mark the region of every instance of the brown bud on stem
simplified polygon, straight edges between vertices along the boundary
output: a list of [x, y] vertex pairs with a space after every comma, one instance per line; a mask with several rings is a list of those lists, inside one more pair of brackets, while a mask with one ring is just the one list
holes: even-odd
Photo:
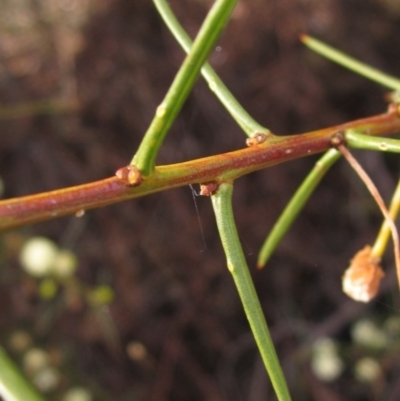
[[262, 133], [256, 133], [246, 140], [246, 144], [248, 147], [257, 145], [262, 143], [266, 141], [267, 137], [267, 135]]
[[208, 182], [210, 183], [201, 184], [200, 187], [200, 193], [198, 193], [202, 196], [211, 196], [217, 189], [219, 184], [216, 182]]
[[129, 186], [137, 186], [141, 184], [142, 180], [141, 172], [137, 169], [137, 167], [132, 165], [128, 165], [117, 170], [115, 174], [119, 179]]

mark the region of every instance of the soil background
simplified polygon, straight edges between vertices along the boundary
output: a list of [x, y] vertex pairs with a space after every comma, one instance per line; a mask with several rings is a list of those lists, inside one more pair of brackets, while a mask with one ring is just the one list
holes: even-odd
[[[57, 401], [70, 386], [82, 385], [90, 389], [94, 400], [254, 401], [275, 399], [257, 352], [225, 262], [209, 198], [193, 197], [191, 189], [186, 187], [88, 212], [82, 218], [66, 217], [1, 234], [0, 336], [6, 346], [15, 331], [28, 333], [35, 347], [40, 347], [57, 356], [60, 381], [47, 395]], [[6, 198], [75, 185], [113, 175], [118, 168], [128, 164], [184, 57], [149, 0], [113, 0], [0, 1], [0, 173]], [[257, 253], [270, 228], [317, 158], [303, 159], [255, 173], [236, 181], [234, 200], [236, 220], [246, 255], [294, 400], [330, 401], [399, 400], [399, 346], [373, 353], [383, 373], [369, 384], [357, 380], [353, 370], [356, 360], [372, 354], [352, 343], [351, 328], [360, 318], [370, 318], [379, 324], [398, 314], [399, 298], [390, 248], [383, 264], [387, 272], [378, 300], [366, 305], [349, 300], [341, 291], [341, 277], [354, 253], [374, 240], [381, 222], [380, 214], [360, 180], [344, 161], [337, 163], [328, 174], [264, 270], [256, 271]], [[394, 75], [400, 71], [400, 6], [396, 0], [280, 0], [248, 0], [239, 2], [231, 21], [209, 61], [252, 116], [277, 134], [296, 134], [384, 112], [386, 90], [315, 55], [298, 41], [301, 33], [311, 34], [363, 61]], [[156, 163], [168, 164], [245, 147], [245, 137], [200, 78], [167, 138]], [[17, 254], [24, 241], [34, 236], [46, 236], [78, 256], [77, 279], [88, 286], [110, 285], [115, 295], [112, 304], [95, 310], [82, 300], [69, 302], [62, 287], [53, 300], [43, 300], [38, 293], [39, 282], [22, 272]], [[319, 380], [310, 366], [313, 344], [322, 336], [337, 340], [346, 369], [331, 383]], [[370, 152], [354, 152], [388, 201], [398, 178], [398, 157]], [[176, 0], [169, 2], [193, 38], [212, 2]], [[7, 347], [16, 361], [22, 358], [14, 349]]]

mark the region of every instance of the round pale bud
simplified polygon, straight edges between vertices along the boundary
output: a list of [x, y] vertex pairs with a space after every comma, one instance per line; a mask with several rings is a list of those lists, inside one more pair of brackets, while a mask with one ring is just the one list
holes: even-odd
[[337, 379], [341, 374], [344, 369], [344, 365], [338, 353], [337, 345], [334, 341], [329, 338], [324, 338], [317, 340], [313, 347], [313, 351], [311, 361], [311, 367], [315, 375], [321, 380], [327, 382], [331, 382]]
[[43, 392], [48, 392], [52, 391], [56, 389], [60, 382], [60, 375], [57, 369], [53, 367], [48, 366], [41, 370], [34, 376], [32, 380], [35, 385]]
[[54, 273], [57, 277], [61, 278], [65, 278], [70, 277], [74, 274], [77, 268], [78, 263], [77, 258], [74, 253], [68, 250], [62, 249], [57, 253], [54, 263]]
[[30, 336], [27, 332], [20, 330], [13, 332], [10, 338], [9, 342], [10, 346], [14, 351], [19, 352], [23, 352], [27, 350], [31, 345], [32, 344], [32, 340]]
[[372, 350], [382, 350], [388, 348], [390, 344], [388, 335], [382, 328], [377, 325], [372, 321], [368, 319], [362, 319], [354, 323], [351, 329], [351, 335], [354, 342], [359, 345], [368, 348]]
[[75, 387], [71, 388], [67, 391], [62, 399], [62, 401], [92, 401], [93, 399], [92, 394], [86, 389], [82, 387]]
[[48, 366], [49, 361], [48, 354], [44, 350], [37, 348], [32, 348], [26, 352], [23, 358], [23, 366], [26, 373], [30, 376], [34, 374]]
[[20, 255], [20, 262], [24, 270], [29, 274], [36, 277], [43, 277], [52, 273], [53, 265], [58, 252], [57, 245], [49, 239], [44, 237], [33, 237], [27, 241], [22, 248]]
[[357, 379], [362, 382], [369, 383], [373, 382], [382, 377], [382, 370], [380, 365], [377, 360], [369, 357], [365, 357], [358, 360], [354, 368], [354, 372]]

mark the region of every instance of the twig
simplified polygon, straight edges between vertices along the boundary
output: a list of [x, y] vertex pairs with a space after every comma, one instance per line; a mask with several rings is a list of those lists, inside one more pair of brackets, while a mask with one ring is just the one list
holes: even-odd
[[116, 176], [103, 180], [81, 185], [28, 196], [0, 201], [0, 231], [24, 225], [72, 214], [83, 210], [87, 210], [150, 194], [191, 184], [201, 184], [209, 182], [220, 182], [226, 180], [232, 180], [255, 171], [294, 159], [326, 151], [331, 147], [331, 138], [335, 133], [352, 128], [370, 135], [382, 135], [394, 133], [400, 131], [400, 117], [394, 109], [387, 113], [307, 133], [282, 137], [275, 136], [269, 137], [264, 143], [232, 152], [165, 166], [158, 166], [152, 175], [135, 187], [130, 184], [129, 176], [122, 175], [122, 179]]
[[358, 162], [352, 155], [350, 151], [342, 144], [338, 146], [338, 149], [346, 159], [363, 181], [379, 207], [386, 220], [388, 225], [390, 228], [394, 245], [394, 250], [396, 270], [400, 288], [400, 257], [399, 238], [397, 230], [395, 225], [376, 186], [362, 167]]

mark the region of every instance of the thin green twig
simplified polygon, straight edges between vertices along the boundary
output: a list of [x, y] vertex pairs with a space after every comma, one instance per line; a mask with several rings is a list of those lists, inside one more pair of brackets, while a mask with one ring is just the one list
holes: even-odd
[[396, 139], [382, 137], [378, 138], [360, 133], [354, 130], [349, 129], [345, 131], [345, 139], [347, 146], [351, 148], [355, 148], [385, 152], [400, 153], [400, 140]]
[[[389, 152], [400, 153], [400, 140], [388, 138], [380, 138], [372, 137], [368, 135], [362, 134], [352, 129], [345, 130], [345, 139], [347, 146], [355, 148], [385, 152]], [[382, 225], [371, 252], [372, 255], [381, 257], [387, 246], [388, 240], [392, 229], [391, 224], [388, 223], [388, 218], [386, 218]], [[400, 181], [399, 181], [391, 201], [391, 203], [388, 214], [388, 217], [394, 221], [398, 214], [400, 206]]]
[[373, 181], [354, 157], [345, 145], [342, 144], [338, 146], [338, 149], [346, 159], [354, 170], [359, 176], [364, 183], [370, 193], [381, 211], [390, 229], [392, 236], [394, 251], [396, 269], [398, 280], [399, 286], [400, 288], [400, 251], [399, 242], [400, 244], [399, 236], [396, 225], [391, 217], [381, 196]]
[[[385, 218], [378, 235], [372, 248], [371, 255], [382, 257], [387, 245], [391, 232], [390, 226]], [[393, 196], [391, 202], [389, 209], [389, 214], [393, 222], [397, 218], [400, 208], [400, 181], [399, 181], [396, 188]]]
[[312, 170], [303, 182], [289, 202], [282, 213], [269, 234], [262, 247], [258, 256], [257, 267], [262, 269], [280, 242], [299, 214], [321, 180], [329, 169], [340, 157], [340, 153], [334, 149], [330, 149], [319, 159]]
[[183, 63], [164, 99], [157, 109], [154, 117], [131, 163], [137, 167], [144, 177], [148, 177], [154, 170], [156, 157], [165, 137], [193, 86], [199, 74], [201, 68], [213, 48], [228, 20], [238, 0], [216, 0], [205, 20], [193, 44], [193, 47]]
[[[214, 92], [217, 97], [239, 125], [249, 137], [256, 133], [262, 133], [266, 134], [270, 132], [269, 130], [261, 125], [251, 117], [232, 94], [209, 64], [205, 63], [200, 71], [207, 82], [208, 82], [210, 90]], [[187, 54], [191, 50], [192, 42], [190, 38], [182, 27], [169, 6], [166, 0], [153, 0], [160, 14], [170, 31]]]
[[395, 91], [400, 91], [400, 80], [394, 77], [384, 73], [379, 70], [361, 62], [310, 36], [306, 35], [302, 35], [301, 38], [302, 42], [308, 47], [326, 58], [331, 60], [356, 73]]
[[211, 197], [220, 236], [227, 260], [227, 266], [232, 275], [253, 334], [268, 373], [276, 393], [279, 401], [290, 401], [291, 399], [283, 373], [265, 320], [244, 255], [239, 239], [234, 219], [232, 207], [232, 201], [233, 185], [230, 183], [222, 183], [215, 194]]
[[[321, 180], [328, 170], [340, 157], [340, 153], [334, 149], [331, 149], [322, 156], [318, 161], [313, 169], [306, 178], [293, 196], [269, 234], [260, 251], [257, 263], [257, 267], [262, 269], [288, 230], [291, 226]], [[385, 138], [382, 137], [378, 138], [363, 134], [351, 129], [345, 130], [345, 140], [347, 145], [352, 148], [356, 148], [400, 153], [400, 141], [395, 139]]]

